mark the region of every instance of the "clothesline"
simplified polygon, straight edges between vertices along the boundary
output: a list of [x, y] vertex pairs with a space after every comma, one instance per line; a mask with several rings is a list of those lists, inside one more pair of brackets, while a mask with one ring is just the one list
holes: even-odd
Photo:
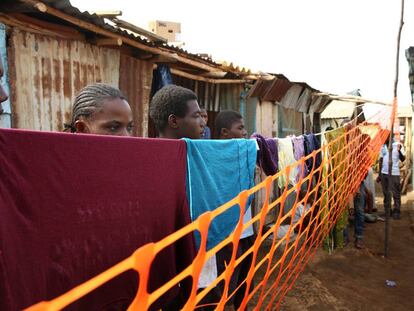
[[[318, 136], [332, 132], [333, 132], [341, 128], [345, 128], [347, 125], [347, 124], [357, 120], [364, 112], [362, 110], [357, 116], [345, 124], [338, 127], [334, 129], [330, 130], [323, 131], [316, 133], [312, 133], [313, 135]], [[371, 119], [376, 116], [383, 111], [379, 111], [372, 116], [369, 118]], [[357, 105], [355, 108], [361, 107], [367, 104], [365, 103], [363, 104]], [[260, 150], [260, 147], [257, 148]], [[289, 135], [288, 137], [290, 137]], [[275, 138], [277, 138], [276, 136]]]
[[392, 103], [388, 103], [374, 100], [367, 99], [359, 96], [354, 96], [350, 95], [342, 96], [333, 95], [326, 93], [313, 93], [312, 96], [316, 96], [329, 97], [329, 99], [347, 102], [352, 102], [357, 103], [361, 102], [366, 103], [371, 103], [378, 104], [386, 106], [392, 106]]

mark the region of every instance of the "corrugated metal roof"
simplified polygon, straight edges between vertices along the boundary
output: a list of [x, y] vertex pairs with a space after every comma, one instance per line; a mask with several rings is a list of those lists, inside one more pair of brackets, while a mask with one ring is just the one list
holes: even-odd
[[335, 100], [333, 100], [323, 111], [321, 114], [321, 119], [338, 119], [351, 118], [354, 113], [355, 109], [356, 103], [350, 102], [346, 102]]
[[261, 99], [267, 101], [279, 102], [293, 84], [285, 77], [276, 77], [271, 80], [264, 79], [260, 79], [256, 81], [256, 82], [250, 90], [247, 97], [256, 97]]
[[[77, 8], [71, 5], [70, 0], [38, 0], [47, 5], [62, 12], [72, 16], [78, 19], [95, 25], [112, 32], [129, 38], [150, 47], [156, 47], [173, 52], [194, 60], [211, 65], [219, 67], [220, 65], [209, 58], [196, 54], [191, 53], [181, 48], [173, 46], [168, 44], [151, 42], [151, 41], [144, 38], [144, 36], [139, 36], [110, 24], [106, 23], [104, 18], [86, 11], [82, 12]], [[29, 6], [22, 1], [18, 4], [14, 1], [6, 0], [16, 6], [26, 7], [27, 10], [32, 10], [32, 7]]]
[[247, 96], [248, 98], [251, 97], [263, 98], [263, 97], [270, 89], [272, 85], [273, 81], [274, 80], [267, 80], [259, 79], [261, 80], [257, 80], [250, 90]]
[[276, 79], [270, 80], [260, 79], [256, 81], [252, 88], [250, 90], [247, 96], [248, 98], [255, 97], [266, 101], [277, 102], [283, 106], [290, 109], [305, 113], [314, 112], [318, 113], [322, 112], [331, 100], [326, 96], [312, 96], [313, 93], [319, 91], [302, 82], [292, 82], [282, 75], [277, 75]]
[[283, 97], [287, 92], [292, 85], [293, 85], [289, 80], [282, 78], [275, 78], [270, 88], [267, 93], [263, 96], [263, 99], [269, 101], [275, 101], [280, 102]]
[[234, 64], [231, 61], [230, 63], [226, 61], [221, 61], [219, 62], [224, 70], [228, 70], [233, 72], [238, 73], [242, 75], [248, 75], [252, 73], [252, 71], [248, 68], [242, 66], [238, 66]]
[[96, 82], [101, 82], [116, 86], [119, 84], [120, 51], [90, 45], [79, 41], [62, 39], [30, 33], [13, 28], [10, 43], [10, 58], [13, 65], [10, 69], [10, 78], [11, 86], [13, 127], [38, 130], [63, 131], [63, 123], [69, 123], [72, 103], [79, 90], [88, 84]]

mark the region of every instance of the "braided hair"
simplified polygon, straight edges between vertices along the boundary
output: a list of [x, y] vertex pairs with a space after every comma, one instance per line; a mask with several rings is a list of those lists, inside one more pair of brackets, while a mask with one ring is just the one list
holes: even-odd
[[121, 99], [126, 100], [125, 96], [124, 96], [120, 90], [116, 88], [106, 84], [100, 83], [95, 84], [91, 84], [83, 88], [76, 97], [72, 107], [72, 115], [70, 124], [64, 124], [64, 131], [76, 132], [75, 122], [81, 118], [81, 117], [88, 118], [92, 116], [95, 112], [101, 108], [106, 100]]

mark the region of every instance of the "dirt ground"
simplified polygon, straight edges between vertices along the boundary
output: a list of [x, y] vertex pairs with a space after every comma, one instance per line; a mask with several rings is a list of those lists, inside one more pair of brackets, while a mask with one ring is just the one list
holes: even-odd
[[[414, 193], [408, 198], [403, 196], [402, 220], [390, 220], [391, 227], [389, 257], [383, 258], [384, 246], [384, 221], [371, 224], [366, 223], [364, 235], [366, 250], [356, 250], [351, 242], [345, 249], [337, 250], [331, 255], [318, 248], [316, 255], [299, 277], [294, 286], [284, 299], [280, 309], [289, 311], [298, 310], [316, 310], [320, 311], [329, 310], [391, 310], [406, 311], [414, 309]], [[396, 287], [389, 287], [385, 285], [386, 280], [396, 281]], [[378, 204], [379, 211], [383, 210], [383, 206]], [[382, 198], [377, 198], [377, 202], [381, 202]]]

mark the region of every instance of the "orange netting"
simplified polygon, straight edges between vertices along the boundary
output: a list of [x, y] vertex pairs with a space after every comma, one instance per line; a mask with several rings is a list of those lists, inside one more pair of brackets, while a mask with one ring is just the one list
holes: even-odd
[[[139, 274], [139, 288], [129, 310], [146, 310], [160, 297], [175, 285], [189, 277], [193, 280], [192, 290], [182, 310], [194, 310], [202, 305], [202, 299], [220, 283], [223, 288], [220, 299], [213, 304], [218, 310], [223, 310], [226, 304], [243, 285], [244, 298], [239, 309], [244, 310], [248, 304], [256, 310], [268, 310], [279, 309], [283, 298], [292, 287], [295, 281], [320, 244], [329, 234], [346, 209], [350, 200], [365, 177], [367, 171], [377, 159], [381, 147], [387, 138], [389, 131], [381, 127], [379, 120], [390, 120], [389, 110], [377, 112], [376, 123], [353, 124], [355, 120], [343, 128], [325, 133], [322, 147], [273, 176], [267, 177], [264, 181], [252, 188], [242, 192], [235, 198], [211, 212], [207, 212], [190, 224], [156, 243], [150, 243], [139, 248], [128, 258], [99, 275], [55, 299], [32, 306], [27, 310], [59, 310], [79, 299], [123, 272], [133, 269]], [[148, 291], [147, 285], [151, 264], [158, 253], [184, 236], [197, 230], [201, 236], [201, 244], [197, 255], [192, 264], [161, 287], [152, 292]], [[236, 204], [240, 205], [240, 216], [238, 224], [234, 232], [219, 244], [206, 252], [207, 233], [212, 220]], [[205, 289], [198, 291], [197, 286], [201, 271], [207, 259], [228, 245], [232, 245], [232, 257], [226, 264], [226, 270], [220, 275]], [[292, 186], [286, 185], [278, 196], [273, 199], [273, 192], [280, 178], [289, 179], [290, 172], [299, 168], [304, 169], [305, 161], [310, 159], [315, 163], [318, 156], [322, 163]], [[250, 222], [242, 224], [248, 198], [261, 191], [264, 192], [264, 199], [259, 211]], [[237, 256], [237, 251], [242, 231], [254, 223], [258, 226], [257, 235], [252, 246], [241, 255]], [[234, 290], [230, 292], [230, 283], [233, 272], [249, 255], [252, 260], [246, 279]], [[294, 221], [298, 206], [307, 207], [301, 215], [299, 220]], [[294, 197], [294, 203], [287, 212], [284, 208], [288, 197]], [[275, 216], [272, 225], [266, 227], [266, 219], [272, 212]], [[288, 224], [288, 232], [279, 232], [281, 226]], [[396, 101], [390, 116], [394, 120]]]

